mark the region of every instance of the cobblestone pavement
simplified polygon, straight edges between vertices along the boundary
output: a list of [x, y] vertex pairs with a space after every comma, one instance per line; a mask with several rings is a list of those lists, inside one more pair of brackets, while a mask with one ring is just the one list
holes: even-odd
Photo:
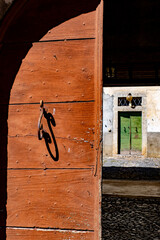
[[102, 240], [160, 240], [160, 201], [157, 199], [139, 198], [111, 197], [103, 194], [102, 211]]

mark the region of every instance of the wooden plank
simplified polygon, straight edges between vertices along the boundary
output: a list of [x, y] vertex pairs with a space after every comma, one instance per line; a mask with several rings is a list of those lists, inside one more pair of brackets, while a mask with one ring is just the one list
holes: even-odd
[[94, 48], [95, 40], [80, 40], [78, 41], [48, 42], [34, 43], [33, 46], [28, 53], [21, 66], [14, 82], [11, 92], [10, 103], [29, 103], [38, 102], [42, 99], [49, 102], [74, 101], [79, 101], [94, 100]]
[[143, 181], [119, 180], [103, 180], [103, 194], [113, 195], [120, 196], [127, 196], [146, 197], [160, 197], [160, 181]]
[[[66, 138], [81, 141], [94, 141], [94, 103], [86, 103], [73, 103], [51, 104], [45, 104], [46, 108], [48, 109], [48, 113], [51, 113], [54, 118], [56, 126], [52, 128], [56, 139], [58, 137]], [[8, 134], [10, 136], [37, 136], [38, 125], [38, 121], [40, 113], [39, 109], [39, 105], [34, 104], [32, 105], [9, 105], [8, 127], [9, 125]], [[46, 119], [43, 119], [42, 124], [43, 122], [43, 128], [50, 134], [47, 123]], [[37, 139], [37, 145], [39, 142]]]
[[93, 208], [94, 198], [94, 186], [93, 181], [94, 177], [91, 170], [86, 169], [76, 170], [72, 169], [54, 170], [8, 170], [8, 180], [7, 184], [8, 188], [7, 199], [7, 226], [26, 227], [39, 227], [48, 228], [92, 230], [94, 229], [94, 212]]
[[70, 39], [89, 38], [94, 38], [95, 36], [95, 17], [96, 13], [95, 11], [80, 15], [74, 18], [70, 19], [48, 31], [48, 33], [44, 36], [42, 37], [40, 41], [45, 41], [63, 39]]
[[[52, 159], [47, 150], [44, 139], [40, 142], [36, 136], [29, 136], [25, 137], [8, 137], [8, 168], [84, 168], [93, 166], [95, 161], [94, 159], [95, 155], [95, 151], [94, 146], [90, 143], [82, 141], [74, 141], [66, 139], [57, 138], [56, 140], [59, 154], [59, 158], [56, 162]], [[54, 145], [52, 144], [50, 145], [54, 156], [56, 157]]]
[[55, 231], [47, 229], [46, 230], [42, 230], [30, 229], [32, 230], [26, 229], [14, 229], [10, 228], [8, 229], [7, 230], [7, 240], [29, 240], [27, 239], [33, 240], [37, 240], [37, 239], [41, 240], [45, 240], [52, 239], [52, 240], [56, 239], [63, 240], [69, 239], [76, 240], [93, 240], [94, 238], [94, 233], [92, 232], [87, 232], [73, 231], [53, 230]]

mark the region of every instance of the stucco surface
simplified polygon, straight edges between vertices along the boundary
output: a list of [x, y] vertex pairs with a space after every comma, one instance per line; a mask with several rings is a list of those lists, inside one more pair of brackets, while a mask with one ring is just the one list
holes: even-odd
[[[108, 88], [106, 86], [103, 90], [104, 94], [104, 105], [107, 103], [108, 107], [107, 108], [104, 106], [104, 121], [109, 118], [112, 114], [111, 112], [113, 111], [112, 105], [107, 101], [112, 95], [112, 99], [115, 94], [119, 94], [120, 95], [125, 94], [123, 95], [127, 96], [129, 92], [130, 94], [131, 92], [134, 97], [135, 94], [139, 96], [144, 95], [146, 95], [147, 99], [146, 105], [147, 113], [147, 132], [160, 132], [160, 106], [159, 101], [160, 91], [160, 87], [115, 87], [116, 88], [112, 87]], [[144, 105], [145, 104], [143, 100], [142, 105]], [[106, 112], [109, 108], [109, 112], [108, 113]]]
[[[159, 158], [160, 156], [160, 108], [159, 101], [160, 91], [160, 87], [151, 87], [105, 87], [103, 90], [103, 155], [104, 165], [118, 166], [116, 164], [122, 164], [119, 166], [125, 166], [127, 163], [127, 166], [145, 166], [145, 164], [150, 165], [154, 167], [158, 165], [159, 167], [159, 159], [154, 159], [154, 161], [148, 158]], [[146, 160], [139, 159], [139, 160], [135, 157], [129, 162], [127, 162], [128, 158], [124, 159], [118, 159], [119, 163], [117, 161], [116, 154], [118, 154], [118, 111], [142, 111], [142, 156], [144, 156]], [[128, 93], [131, 93], [133, 97], [142, 97], [142, 106], [138, 106], [134, 108], [124, 106], [118, 107], [118, 97], [124, 97], [128, 95]], [[108, 134], [110, 129], [112, 136]], [[111, 159], [107, 159], [107, 157], [114, 157]]]
[[156, 157], [154, 158], [159, 157], [160, 159], [160, 133], [158, 132], [149, 132], [147, 135], [147, 153], [148, 157]]
[[151, 90], [148, 90], [147, 93], [147, 132], [160, 132], [160, 106], [159, 102], [160, 96], [160, 89], [159, 87], [157, 88], [151, 88]]

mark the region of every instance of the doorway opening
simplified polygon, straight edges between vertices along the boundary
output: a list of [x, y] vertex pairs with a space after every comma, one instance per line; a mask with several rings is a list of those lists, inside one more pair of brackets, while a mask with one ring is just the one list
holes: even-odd
[[[159, 211], [158, 204], [154, 213], [150, 210], [159, 202], [151, 202], [155, 193], [150, 190], [156, 187], [156, 179], [158, 180], [160, 172], [160, 108], [159, 104], [160, 88], [160, 33], [159, 29], [160, 25], [160, 1], [154, 0], [136, 0], [132, 1], [124, 0], [120, 1], [116, 0], [104, 0], [103, 43], [103, 190], [102, 213], [102, 232], [103, 240], [114, 239], [112, 240], [133, 239], [148, 239], [148, 236], [153, 239], [159, 238], [155, 225]], [[126, 97], [131, 94], [133, 98], [132, 102], [127, 102]], [[147, 191], [142, 194], [142, 190], [145, 182]], [[144, 228], [148, 223], [148, 218], [150, 227]], [[136, 219], [143, 219], [143, 226], [142, 222]], [[153, 187], [149, 188], [151, 182]], [[151, 231], [151, 225], [154, 231]], [[145, 205], [142, 204], [147, 200]], [[136, 218], [137, 213], [140, 215]], [[156, 197], [160, 197], [159, 193]], [[147, 208], [147, 202], [149, 203]]]
[[[138, 0], [132, 2], [125, 0], [121, 2], [108, 0], [104, 0], [103, 38], [103, 159], [114, 158], [119, 158], [121, 154], [129, 156], [128, 155], [129, 150], [125, 151], [123, 149], [125, 144], [120, 145], [123, 141], [119, 131], [120, 119], [119, 112], [141, 112], [141, 140], [133, 140], [131, 134], [130, 135], [128, 148], [130, 148], [130, 155], [138, 155], [142, 158], [160, 158], [160, 148], [156, 143], [160, 141], [160, 112], [158, 96], [160, 95], [160, 40], [160, 35], [159, 31], [160, 19], [159, 14], [160, 4], [157, 2], [143, 1], [139, 4]], [[133, 154], [132, 148], [134, 148], [132, 143], [139, 141], [139, 150], [135, 150], [136, 154]], [[131, 106], [126, 101], [127, 94], [131, 94], [133, 98]]]
[[[160, 109], [159, 105], [160, 87], [160, 33], [159, 29], [160, 23], [160, 1], [140, 0], [129, 1], [125, 0], [120, 1], [114, 0], [104, 0], [103, 43], [103, 183], [102, 220], [102, 232], [103, 240], [114, 239], [137, 239], [158, 238], [155, 227], [157, 212], [153, 213], [146, 207], [138, 209], [146, 199], [152, 209], [156, 203], [151, 201], [154, 195], [149, 186], [150, 182], [155, 187], [156, 183], [151, 181], [159, 178], [160, 170]], [[141, 221], [136, 220], [142, 218], [147, 226], [148, 216], [151, 218], [150, 227], [152, 224], [155, 235], [153, 237], [149, 227], [147, 231]], [[128, 95], [132, 95], [133, 99], [131, 103], [126, 101]], [[143, 190], [146, 183], [147, 191], [142, 194], [141, 185]], [[139, 216], [135, 218], [137, 209], [138, 211]], [[142, 211], [148, 212], [147, 217]], [[135, 203], [135, 209], [131, 208]], [[141, 196], [141, 202], [138, 201]], [[160, 197], [159, 193], [156, 197]]]
[[142, 116], [141, 112], [119, 112], [118, 115], [118, 153], [121, 154], [128, 155], [126, 154], [135, 155], [141, 154], [142, 148]]

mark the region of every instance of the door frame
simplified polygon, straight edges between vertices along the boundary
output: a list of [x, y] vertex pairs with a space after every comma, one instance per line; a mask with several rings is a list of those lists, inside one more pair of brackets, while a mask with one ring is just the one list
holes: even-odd
[[[121, 112], [141, 112], [142, 114], [142, 156], [146, 157], [147, 155], [147, 107], [146, 109], [147, 102], [147, 98], [145, 92], [141, 91], [138, 91], [138, 94], [137, 92], [134, 88], [134, 90], [130, 90], [126, 89], [127, 90], [123, 90], [123, 93], [119, 91], [116, 92], [115, 91], [113, 103], [114, 101], [113, 108], [113, 156], [118, 155], [118, 113]], [[129, 107], [131, 106], [118, 106], [118, 97], [125, 97], [127, 96], [129, 92], [127, 91], [131, 91], [133, 97], [142, 97], [142, 106], [137, 106], [134, 108]]]
[[[95, 111], [96, 113], [95, 118], [96, 116], [96, 125], [95, 130], [97, 138], [95, 141], [96, 156], [96, 160], [94, 168], [94, 173], [95, 179], [98, 178], [95, 185], [96, 189], [99, 189], [99, 191], [95, 196], [95, 206], [94, 204], [95, 212], [94, 218], [96, 232], [95, 233], [95, 240], [100, 239], [101, 239], [102, 235], [102, 229], [101, 220], [102, 216], [101, 213], [102, 193], [101, 188], [102, 190], [102, 166], [103, 156], [102, 152], [103, 148], [103, 141], [102, 143], [103, 135], [103, 82], [103, 16], [104, 4], [104, 0], [100, 0], [100, 2], [96, 10], [96, 36], [95, 57], [95, 82], [94, 86], [95, 86], [94, 92], [95, 90], [96, 107]], [[99, 205], [96, 203], [99, 202]]]
[[[127, 150], [131, 156], [134, 155], [135, 155], [135, 154], [132, 154], [132, 135], [131, 131], [132, 127], [131, 127], [132, 125], [131, 120], [131, 116], [134, 116], [135, 113], [140, 113], [136, 116], [140, 116], [141, 118], [141, 136], [142, 134], [142, 112], [136, 111], [132, 112], [134, 111], [129, 112], [131, 111], [127, 112], [129, 111], [119, 111], [118, 114], [118, 154], [122, 154], [124, 155], [126, 154], [122, 153], [121, 148], [121, 116], [123, 116], [123, 114], [127, 114], [128, 117], [129, 115], [130, 128], [129, 126], [130, 130], [129, 129], [130, 134], [129, 135], [130, 149]], [[136, 153], [136, 155], [140, 155], [142, 154], [142, 138], [141, 141], [141, 151], [138, 151], [138, 153]]]

